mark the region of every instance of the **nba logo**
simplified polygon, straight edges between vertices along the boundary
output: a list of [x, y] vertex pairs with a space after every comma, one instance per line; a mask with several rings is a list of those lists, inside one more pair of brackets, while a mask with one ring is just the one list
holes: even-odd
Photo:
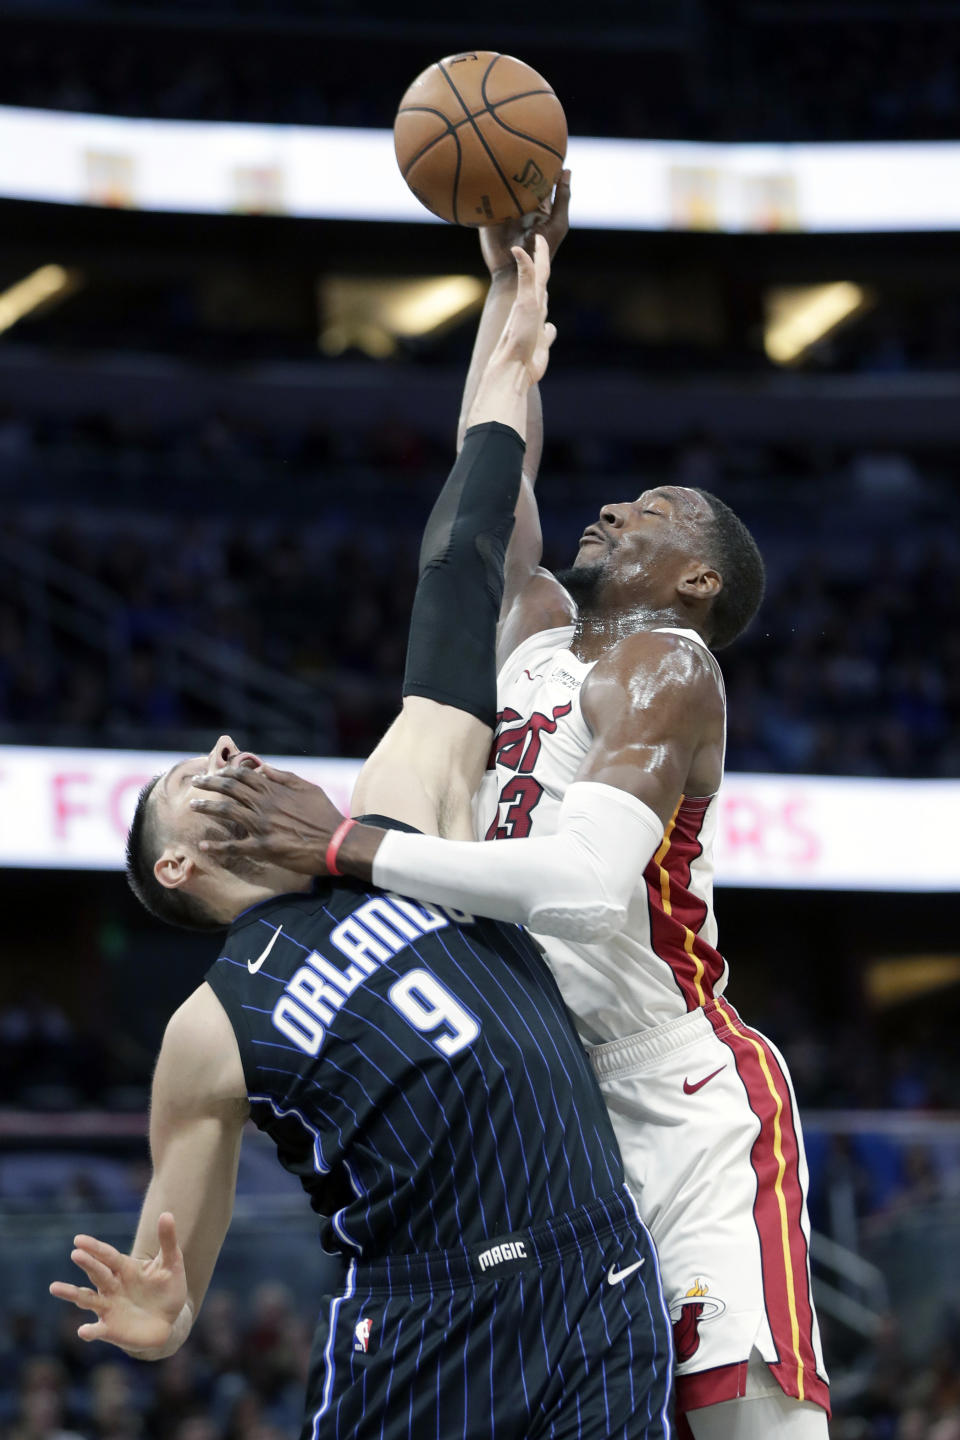
[[355, 1335], [354, 1348], [355, 1352], [367, 1353], [372, 1326], [372, 1321], [368, 1318], [363, 1318], [355, 1325]]

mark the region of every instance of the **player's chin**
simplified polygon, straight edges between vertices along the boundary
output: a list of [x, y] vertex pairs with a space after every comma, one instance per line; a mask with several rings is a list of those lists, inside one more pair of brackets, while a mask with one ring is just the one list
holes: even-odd
[[589, 570], [599, 573], [606, 569], [610, 554], [610, 546], [603, 541], [589, 537], [580, 543], [571, 568], [579, 570]]
[[570, 569], [557, 571], [554, 578], [567, 590], [573, 600], [580, 606], [596, 597], [602, 586], [606, 573], [606, 566], [591, 553], [595, 547], [589, 547], [585, 556], [578, 555]]
[[582, 542], [573, 561], [572, 568], [581, 568], [598, 564], [600, 556], [603, 552], [602, 542], [588, 539]]

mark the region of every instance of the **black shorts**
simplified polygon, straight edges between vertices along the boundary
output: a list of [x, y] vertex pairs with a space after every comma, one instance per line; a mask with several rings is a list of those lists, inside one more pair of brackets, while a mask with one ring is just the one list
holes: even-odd
[[392, 1258], [378, 1263], [350, 1262], [343, 1292], [325, 1304], [313, 1346], [302, 1440], [458, 1440], [596, 1437], [666, 1440], [670, 1433], [666, 1414], [672, 1367], [671, 1330], [663, 1299], [654, 1247], [625, 1190], [533, 1229], [460, 1250]]

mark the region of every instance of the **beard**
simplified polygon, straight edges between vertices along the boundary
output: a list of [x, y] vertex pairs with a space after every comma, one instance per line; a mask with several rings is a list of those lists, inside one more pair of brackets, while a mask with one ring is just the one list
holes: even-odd
[[555, 578], [567, 591], [572, 597], [581, 613], [587, 613], [597, 608], [605, 574], [605, 566], [601, 560], [588, 564], [573, 567], [555, 572]]

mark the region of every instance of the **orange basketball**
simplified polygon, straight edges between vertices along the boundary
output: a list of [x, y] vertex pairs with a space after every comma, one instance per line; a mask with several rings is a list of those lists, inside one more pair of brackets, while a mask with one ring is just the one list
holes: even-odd
[[411, 84], [401, 101], [393, 130], [397, 159], [406, 184], [427, 208], [445, 220], [468, 226], [491, 225], [532, 211], [550, 194], [561, 172], [567, 144], [567, 125], [561, 104], [543, 77], [519, 59], [483, 51], [454, 55], [434, 63]]

